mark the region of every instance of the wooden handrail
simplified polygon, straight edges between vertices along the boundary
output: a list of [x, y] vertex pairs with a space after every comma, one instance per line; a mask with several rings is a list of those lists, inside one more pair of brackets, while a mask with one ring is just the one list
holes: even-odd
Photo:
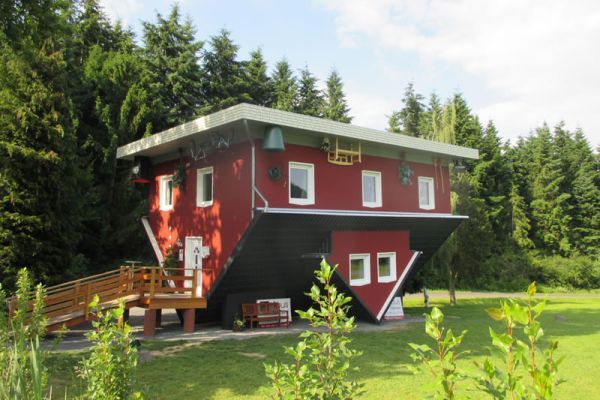
[[[190, 276], [184, 274], [191, 269], [165, 269], [158, 267], [137, 267], [125, 266], [118, 269], [49, 287], [46, 290], [45, 306], [44, 312], [49, 319], [64, 316], [82, 316], [86, 320], [90, 319], [91, 311], [89, 305], [95, 295], [99, 297], [98, 307], [112, 307], [117, 300], [125, 298], [130, 300], [141, 301], [147, 297], [151, 299], [157, 296], [166, 296], [170, 294], [175, 294], [179, 297], [197, 298], [197, 279], [202, 270], [192, 269]], [[164, 281], [192, 281], [191, 287], [175, 287], [171, 286], [163, 287]], [[14, 312], [16, 297], [8, 298], [9, 312]], [[31, 312], [35, 293], [31, 291], [28, 306]], [[179, 274], [168, 274], [175, 272]]]

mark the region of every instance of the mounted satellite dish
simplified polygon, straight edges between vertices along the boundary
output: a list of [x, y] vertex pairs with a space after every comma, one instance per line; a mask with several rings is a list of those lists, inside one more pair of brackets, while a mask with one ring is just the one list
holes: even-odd
[[151, 170], [150, 158], [138, 156], [134, 158], [134, 163], [131, 171], [132, 173], [131, 181], [138, 183], [149, 183], [151, 178], [150, 168]]
[[281, 179], [282, 175], [281, 169], [279, 167], [275, 166], [271, 167], [270, 167], [268, 171], [269, 178], [273, 181], [277, 181]]
[[265, 128], [264, 139], [262, 146], [262, 149], [266, 151], [279, 152], [284, 151], [285, 149], [283, 137], [283, 132], [281, 127], [277, 126], [269, 126]]

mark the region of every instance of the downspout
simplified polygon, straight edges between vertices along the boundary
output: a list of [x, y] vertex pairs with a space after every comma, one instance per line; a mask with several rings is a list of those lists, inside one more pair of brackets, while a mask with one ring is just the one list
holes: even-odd
[[141, 221], [147, 236], [150, 242], [156, 257], [161, 267], [164, 261], [164, 257], [159, 247], [158, 243], [149, 223], [147, 216], [142, 216]]
[[262, 194], [256, 186], [256, 147], [249, 130], [247, 119], [243, 119], [243, 123], [245, 132], [248, 139], [251, 145], [251, 218], [254, 219], [255, 209], [255, 194], [257, 194], [265, 204], [264, 211], [268, 211], [269, 204], [266, 198]]

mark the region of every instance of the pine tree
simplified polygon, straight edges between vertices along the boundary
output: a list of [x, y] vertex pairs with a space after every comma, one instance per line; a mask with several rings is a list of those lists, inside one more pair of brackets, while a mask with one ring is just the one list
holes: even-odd
[[271, 82], [267, 74], [267, 65], [260, 48], [258, 48], [250, 53], [250, 60], [245, 62], [243, 68], [245, 79], [246, 90], [250, 98], [249, 103], [256, 104], [262, 106], [269, 106], [271, 103]]
[[288, 62], [285, 59], [278, 62], [276, 65], [271, 78], [273, 91], [272, 98], [272, 106], [273, 108], [285, 111], [293, 111], [297, 108], [298, 85]]
[[347, 103], [343, 89], [343, 84], [341, 78], [335, 69], [333, 70], [327, 79], [324, 99], [323, 118], [346, 123], [351, 123], [352, 118], [349, 114], [350, 110]]
[[323, 101], [323, 97], [321, 92], [317, 87], [317, 79], [309, 70], [306, 65], [305, 68], [301, 71], [301, 75], [299, 83], [298, 98], [298, 103], [296, 107], [296, 112], [307, 115], [318, 117], [322, 117]]
[[148, 108], [139, 112], [137, 118], [148, 120], [153, 124], [148, 130], [155, 132], [190, 120], [197, 115], [199, 108], [202, 104], [202, 82], [199, 61], [199, 53], [203, 44], [194, 38], [194, 29], [189, 19], [182, 23], [179, 8], [175, 5], [166, 19], [157, 13], [155, 24], [148, 22], [143, 22], [144, 57], [146, 65], [145, 72], [135, 93]]
[[402, 99], [403, 107], [398, 113], [398, 118], [400, 122], [401, 132], [406, 135], [417, 137], [421, 137], [422, 135], [420, 131], [421, 119], [425, 110], [423, 102], [423, 96], [415, 92], [413, 84], [411, 81], [405, 89], [404, 98]]
[[[11, 286], [19, 268], [28, 266], [36, 278], [49, 282], [59, 281], [62, 275], [73, 268], [76, 261], [75, 249], [80, 239], [81, 223], [84, 206], [82, 200], [88, 184], [88, 176], [80, 167], [76, 154], [75, 120], [72, 103], [68, 97], [68, 73], [64, 45], [71, 34], [67, 20], [72, 10], [62, 1], [45, 1], [43, 7], [32, 2], [21, 4], [0, 17], [0, 111], [0, 205], [0, 275], [3, 285]], [[15, 15], [19, 16], [11, 21], [9, 17]]]
[[525, 209], [526, 206], [523, 197], [518, 193], [517, 186], [513, 185], [510, 196], [511, 210], [512, 238], [517, 246], [523, 249], [529, 249], [534, 247], [534, 243], [529, 237], [531, 228], [531, 224]]
[[243, 69], [243, 64], [237, 60], [237, 54], [239, 47], [235, 45], [230, 37], [230, 32], [223, 29], [215, 36], [211, 37], [209, 42], [210, 46], [210, 50], [205, 50], [203, 54], [204, 96], [206, 104], [202, 111], [203, 114], [213, 112], [224, 109], [243, 102], [249, 102], [253, 100], [245, 81], [245, 73]]

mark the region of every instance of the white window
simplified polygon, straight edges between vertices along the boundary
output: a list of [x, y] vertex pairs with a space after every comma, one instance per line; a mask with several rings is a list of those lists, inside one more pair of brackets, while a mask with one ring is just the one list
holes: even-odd
[[160, 187], [159, 191], [160, 199], [160, 210], [171, 210], [173, 207], [173, 175], [168, 176], [162, 176], [160, 180]]
[[312, 164], [299, 163], [295, 162], [289, 162], [289, 204], [310, 205], [315, 203], [314, 182], [314, 165]]
[[198, 169], [197, 172], [197, 182], [196, 186], [197, 194], [197, 207], [207, 207], [213, 205], [213, 167], [206, 167], [208, 168]]
[[419, 207], [422, 209], [430, 210], [435, 208], [434, 191], [434, 179], [429, 177], [418, 177], [419, 201]]
[[396, 280], [396, 252], [388, 252], [386, 253], [377, 253], [378, 265], [378, 282], [392, 282]]
[[362, 198], [363, 206], [368, 207], [382, 207], [382, 196], [381, 173], [373, 171], [362, 171]]
[[355, 286], [360, 286], [370, 284], [371, 280], [370, 275], [370, 254], [351, 254], [349, 260], [349, 267], [350, 285]]

